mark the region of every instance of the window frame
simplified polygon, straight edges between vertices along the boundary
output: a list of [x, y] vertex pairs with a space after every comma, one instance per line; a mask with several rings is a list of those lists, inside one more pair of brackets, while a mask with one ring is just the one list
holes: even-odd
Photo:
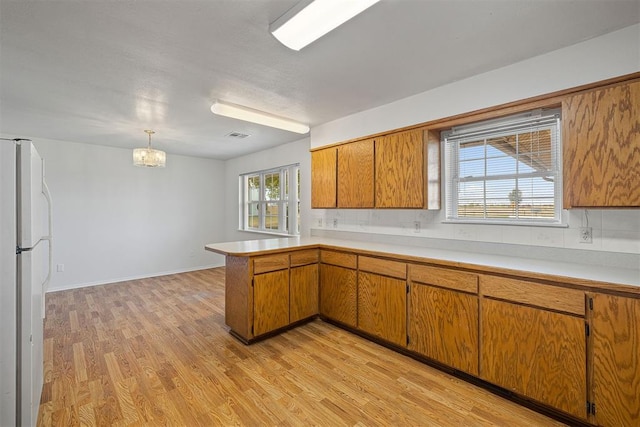
[[[239, 174], [239, 230], [249, 232], [293, 236], [300, 235], [299, 213], [299, 163], [257, 171]], [[266, 182], [267, 177], [275, 174], [279, 175], [279, 198], [267, 198]], [[278, 206], [278, 229], [267, 228], [267, 207], [270, 203]], [[259, 181], [258, 194], [258, 199], [253, 199], [249, 187], [249, 180], [257, 176]], [[258, 227], [250, 227], [250, 219], [251, 207], [253, 203], [257, 204]]]
[[[445, 218], [444, 223], [461, 223], [495, 225], [537, 226], [552, 227], [568, 227], [562, 211], [563, 196], [562, 169], [562, 129], [560, 108], [548, 110], [536, 110], [501, 118], [493, 119], [456, 127], [442, 133], [443, 157], [445, 176]], [[512, 179], [516, 182], [515, 190], [519, 190], [518, 185], [520, 179], [537, 178], [550, 175], [553, 177], [554, 217], [523, 217], [495, 218], [487, 217], [487, 182]], [[548, 172], [536, 171], [520, 173], [519, 168], [520, 160], [515, 156], [515, 173], [493, 173], [487, 168], [488, 160], [492, 159], [487, 152], [487, 140], [512, 134], [517, 137], [528, 127], [538, 129], [551, 129], [550, 164], [551, 168]], [[484, 162], [484, 174], [479, 176], [462, 178], [458, 176], [461, 164], [460, 153], [460, 144], [474, 139], [484, 139], [484, 154], [481, 158]], [[459, 183], [474, 182], [483, 182], [484, 194], [482, 200], [483, 217], [458, 216], [458, 202], [460, 194]], [[519, 215], [518, 205], [516, 205], [516, 215]], [[520, 155], [517, 148], [516, 155]]]

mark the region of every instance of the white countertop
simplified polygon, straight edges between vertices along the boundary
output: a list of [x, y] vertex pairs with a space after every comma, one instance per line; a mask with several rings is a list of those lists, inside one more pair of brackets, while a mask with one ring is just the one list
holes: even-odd
[[[466, 268], [494, 268], [526, 273], [533, 278], [542, 275], [558, 278], [566, 278], [573, 283], [582, 281], [595, 282], [602, 284], [625, 285], [640, 288], [640, 268], [619, 268], [543, 260], [459, 251], [443, 250], [431, 248], [344, 240], [320, 237], [303, 238], [294, 237], [260, 240], [214, 243], [204, 246], [207, 250], [231, 256], [248, 256], [303, 248], [320, 246], [386, 256], [399, 255], [403, 257], [416, 258], [416, 261], [430, 262]], [[626, 289], [627, 291], [640, 292], [640, 289]], [[590, 283], [577, 283], [587, 285]]]

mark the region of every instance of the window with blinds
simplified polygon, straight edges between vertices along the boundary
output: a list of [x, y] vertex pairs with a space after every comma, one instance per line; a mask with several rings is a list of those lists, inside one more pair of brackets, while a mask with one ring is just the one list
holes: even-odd
[[560, 110], [537, 111], [528, 113], [497, 120], [492, 120], [456, 128], [444, 133], [446, 186], [446, 217], [448, 221], [540, 225], [561, 224], [562, 192], [560, 146]]

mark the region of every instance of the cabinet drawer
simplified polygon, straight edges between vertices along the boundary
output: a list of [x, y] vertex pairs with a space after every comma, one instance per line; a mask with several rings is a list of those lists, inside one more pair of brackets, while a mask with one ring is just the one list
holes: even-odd
[[481, 291], [483, 295], [501, 299], [540, 307], [583, 316], [585, 315], [585, 293], [582, 291], [509, 278], [481, 275], [480, 280]]
[[353, 269], [356, 269], [357, 265], [357, 256], [353, 254], [347, 253], [321, 250], [321, 262], [327, 264], [335, 265]]
[[279, 254], [259, 257], [254, 259], [254, 274], [258, 274], [273, 271], [280, 270], [288, 268], [289, 264], [289, 254], [285, 253]]
[[290, 255], [290, 266], [294, 267], [317, 263], [319, 258], [318, 249], [313, 249], [311, 250], [305, 250], [293, 252]]
[[478, 277], [476, 274], [460, 271], [421, 265], [409, 265], [409, 276], [411, 281], [434, 285], [445, 288], [476, 294], [478, 293]]
[[358, 262], [359, 270], [362, 271], [376, 273], [381, 275], [388, 276], [405, 280], [406, 278], [406, 264], [401, 262], [394, 261], [375, 258], [363, 256], [359, 256]]

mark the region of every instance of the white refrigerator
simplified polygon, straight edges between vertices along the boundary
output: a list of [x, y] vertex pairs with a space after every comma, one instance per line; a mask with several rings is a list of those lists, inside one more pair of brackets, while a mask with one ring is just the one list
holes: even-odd
[[51, 199], [44, 178], [44, 163], [30, 140], [0, 140], [0, 353], [0, 426], [34, 426], [36, 422], [43, 383], [43, 338], [44, 296], [51, 274]]

